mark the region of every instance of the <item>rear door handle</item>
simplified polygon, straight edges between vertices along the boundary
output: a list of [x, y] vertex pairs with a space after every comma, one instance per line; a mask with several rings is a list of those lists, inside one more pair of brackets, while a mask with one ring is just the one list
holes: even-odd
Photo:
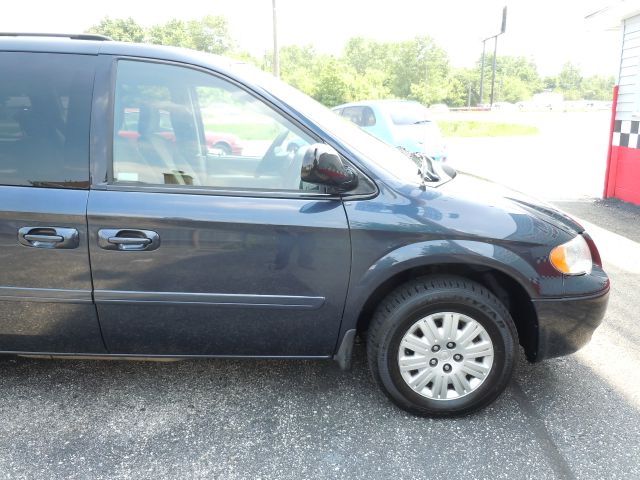
[[77, 229], [57, 227], [38, 227], [29, 226], [18, 229], [18, 239], [19, 243], [27, 247], [59, 249], [70, 249], [77, 248], [79, 244], [79, 234]]
[[153, 231], [133, 229], [102, 229], [98, 231], [98, 241], [100, 248], [107, 250], [128, 251], [151, 251], [157, 249], [160, 245], [160, 238], [158, 234]]

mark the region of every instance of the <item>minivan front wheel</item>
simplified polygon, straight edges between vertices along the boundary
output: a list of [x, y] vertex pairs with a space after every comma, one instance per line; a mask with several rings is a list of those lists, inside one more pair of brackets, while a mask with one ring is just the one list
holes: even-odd
[[426, 277], [404, 284], [391, 293], [378, 307], [369, 329], [368, 348], [369, 364], [374, 378], [392, 401], [405, 410], [419, 415], [434, 416], [452, 416], [468, 414], [489, 404], [504, 390], [511, 377], [518, 351], [517, 332], [507, 309], [494, 295], [478, 283], [459, 277]]

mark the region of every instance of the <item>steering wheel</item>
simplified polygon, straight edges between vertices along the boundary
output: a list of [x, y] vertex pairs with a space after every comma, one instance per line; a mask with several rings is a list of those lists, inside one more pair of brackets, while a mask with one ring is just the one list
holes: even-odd
[[273, 141], [267, 150], [261, 161], [258, 164], [255, 172], [255, 176], [258, 177], [263, 174], [267, 173], [271, 170], [274, 170], [278, 171], [277, 158], [278, 157], [275, 153], [276, 148], [282, 144], [291, 131], [286, 129], [279, 134]]
[[284, 173], [283, 182], [283, 188], [288, 189], [296, 190], [300, 188], [301, 180], [301, 169], [303, 162], [303, 160], [309, 146], [298, 146], [293, 155], [292, 159]]

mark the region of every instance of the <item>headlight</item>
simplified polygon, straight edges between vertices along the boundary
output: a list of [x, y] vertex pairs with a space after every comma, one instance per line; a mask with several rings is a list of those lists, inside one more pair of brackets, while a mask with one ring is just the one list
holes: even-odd
[[593, 262], [589, 246], [582, 235], [577, 235], [574, 239], [553, 249], [550, 254], [550, 260], [553, 266], [559, 271], [568, 275], [579, 275], [591, 273]]

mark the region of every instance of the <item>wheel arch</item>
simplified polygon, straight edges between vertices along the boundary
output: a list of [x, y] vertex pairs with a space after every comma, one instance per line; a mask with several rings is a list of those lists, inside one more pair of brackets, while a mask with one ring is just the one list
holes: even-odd
[[224, 148], [230, 152], [234, 151], [231, 145], [228, 141], [223, 140], [219, 140], [215, 142], [214, 142], [212, 146], [214, 148]]
[[513, 319], [517, 329], [520, 343], [524, 348], [528, 358], [533, 358], [538, 346], [537, 332], [538, 328], [537, 315], [530, 294], [521, 282], [503, 270], [493, 266], [474, 263], [452, 262], [445, 262], [413, 266], [396, 272], [379, 283], [370, 293], [359, 309], [355, 323], [355, 328], [359, 335], [363, 335], [367, 330], [377, 306], [398, 286], [411, 280], [424, 276], [453, 275], [477, 282], [486, 288], [498, 298], [506, 307]]

